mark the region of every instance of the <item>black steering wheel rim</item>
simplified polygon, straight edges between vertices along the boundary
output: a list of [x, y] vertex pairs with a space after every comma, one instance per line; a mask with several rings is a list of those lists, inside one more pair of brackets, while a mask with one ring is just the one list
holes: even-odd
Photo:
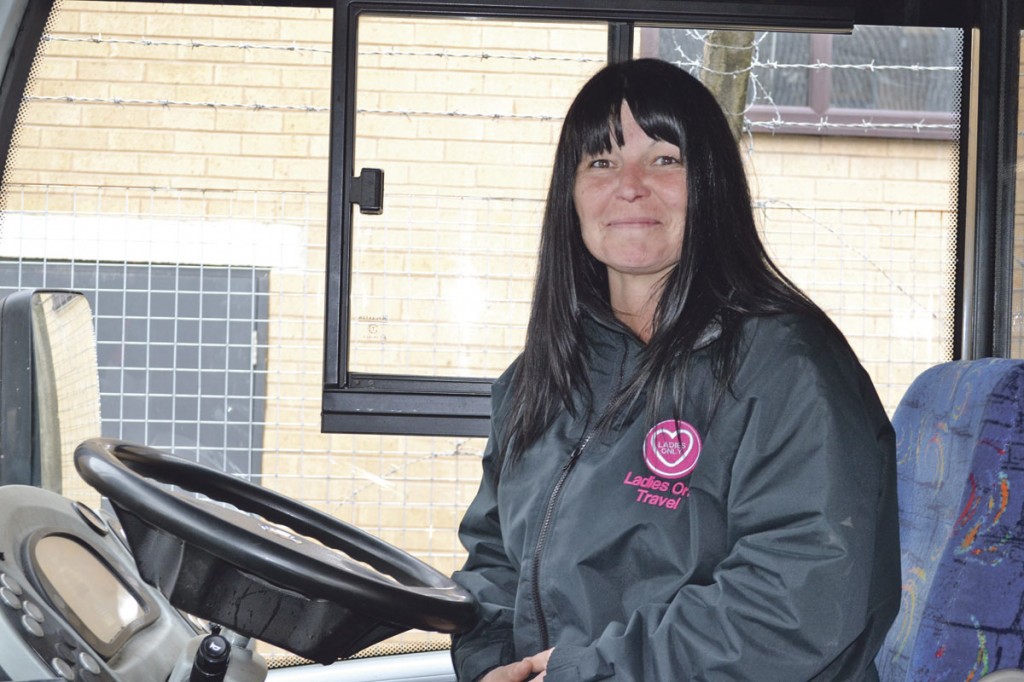
[[[150, 447], [113, 439], [96, 438], [85, 441], [75, 451], [75, 464], [82, 478], [110, 500], [156, 528], [191, 543], [233, 565], [280, 586], [364, 612], [401, 626], [450, 633], [469, 630], [478, 619], [475, 599], [444, 574], [402, 550], [335, 517], [261, 486]], [[267, 532], [260, 533], [187, 498], [157, 485], [152, 481], [173, 485], [259, 516], [348, 555], [353, 561], [339, 556], [338, 561], [324, 561], [323, 555], [283, 539], [281, 529], [261, 525]], [[375, 572], [360, 566], [357, 561], [370, 565]]]

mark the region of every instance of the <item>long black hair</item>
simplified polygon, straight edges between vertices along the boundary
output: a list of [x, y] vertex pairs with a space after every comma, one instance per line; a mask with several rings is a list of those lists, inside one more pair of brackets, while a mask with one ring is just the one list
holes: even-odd
[[720, 391], [709, 399], [709, 410], [727, 389], [735, 365], [740, 323], [749, 316], [801, 311], [831, 325], [824, 313], [781, 273], [768, 256], [757, 230], [739, 147], [715, 98], [696, 78], [669, 63], [649, 58], [607, 65], [586, 83], [568, 110], [557, 147], [542, 228], [537, 275], [525, 346], [513, 373], [511, 403], [499, 432], [499, 456], [515, 459], [541, 435], [559, 411], [578, 409], [574, 396], [589, 391], [585, 366], [586, 344], [581, 323], [586, 315], [618, 325], [609, 302], [607, 269], [585, 248], [573, 196], [577, 168], [583, 157], [610, 151], [613, 143], [624, 144], [620, 112], [624, 101], [647, 136], [679, 146], [685, 164], [688, 201], [680, 261], [667, 275], [654, 315], [652, 334], [641, 355], [636, 372], [602, 417], [606, 423], [624, 410], [632, 410], [643, 395], [649, 410], [671, 395], [679, 411], [683, 394], [682, 379], [700, 338], [712, 325], [720, 328], [719, 340], [708, 346]]

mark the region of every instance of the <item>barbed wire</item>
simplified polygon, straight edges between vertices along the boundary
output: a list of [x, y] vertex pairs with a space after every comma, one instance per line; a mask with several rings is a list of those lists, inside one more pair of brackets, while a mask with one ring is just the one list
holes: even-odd
[[313, 106], [309, 104], [266, 104], [258, 102], [198, 101], [190, 101], [174, 99], [135, 99], [124, 97], [80, 97], [73, 95], [26, 95], [23, 99], [28, 102], [36, 101], [65, 102], [71, 104], [116, 104], [122, 106], [136, 105], [143, 106], [188, 106], [197, 106], [204, 109], [240, 109], [251, 110], [255, 112], [270, 111], [303, 112], [318, 114], [324, 114], [331, 111], [330, 106]]
[[719, 75], [736, 75], [760, 69], [782, 70], [787, 69], [818, 70], [855, 70], [873, 72], [896, 71], [921, 72], [943, 72], [960, 73], [960, 67], [953, 66], [910, 64], [904, 65], [876, 64], [873, 59], [871, 62], [856, 64], [835, 64], [818, 61], [811, 63], [785, 63], [772, 60], [762, 61], [754, 56], [749, 67], [730, 71], [718, 71], [704, 65], [703, 59], [686, 56], [673, 62], [682, 68], [694, 69]]
[[[717, 70], [706, 66], [702, 57], [690, 56], [682, 45], [675, 45], [675, 64], [695, 74], [708, 73], [720, 76], [734, 76], [747, 75], [751, 94], [743, 111], [735, 112], [744, 116], [744, 130], [749, 133], [756, 129], [781, 130], [785, 129], [844, 130], [862, 130], [885, 129], [913, 131], [919, 133], [926, 131], [947, 131], [955, 134], [959, 127], [957, 123], [944, 122], [908, 121], [878, 123], [866, 117], [859, 122], [852, 121], [834, 122], [824, 115], [816, 121], [785, 120], [781, 116], [771, 88], [764, 84], [771, 81], [766, 72], [786, 70], [817, 71], [829, 70], [842, 71], [857, 71], [871, 73], [894, 72], [917, 73], [960, 73], [960, 67], [954, 65], [892, 64], [879, 64], [873, 59], [867, 62], [834, 64], [817, 60], [812, 63], [799, 63], [781, 62], [775, 59], [761, 60], [760, 55], [760, 45], [769, 34], [763, 34], [748, 47], [736, 49], [748, 49], [752, 51], [750, 66], [730, 71]], [[757, 108], [773, 110], [776, 116], [769, 120], [750, 120], [749, 114]], [[690, 36], [706, 42], [706, 34], [702, 36], [697, 31], [689, 30]], [[949, 112], [935, 111], [940, 116]], [[861, 107], [869, 111], [873, 107]]]
[[923, 121], [912, 122], [886, 123], [875, 122], [865, 119], [859, 122], [839, 122], [829, 121], [827, 116], [815, 121], [788, 121], [778, 118], [767, 121], [755, 121], [745, 120], [745, 125], [754, 128], [766, 128], [770, 129], [785, 128], [845, 129], [851, 130], [856, 129], [870, 130], [877, 129], [903, 129], [921, 132], [928, 130], [938, 130], [956, 132], [959, 128], [958, 123], [927, 123]]
[[[42, 96], [35, 95], [23, 97], [25, 102], [57, 102], [75, 104], [105, 104], [127, 106], [193, 107], [217, 109], [238, 109], [258, 111], [287, 111], [313, 113], [328, 113], [331, 108], [325, 107], [255, 103], [205, 102], [162, 99], [142, 100], [144, 99], [80, 97], [68, 95], [54, 96]], [[541, 114], [505, 114], [489, 112], [437, 111], [406, 109], [372, 109], [360, 108], [355, 111], [359, 114], [389, 115], [406, 117], [427, 116], [465, 118], [559, 121], [565, 117]]]
[[498, 59], [516, 61], [542, 61], [584, 63], [604, 63], [608, 60], [604, 56], [598, 57], [588, 57], [584, 55], [573, 56], [563, 55], [517, 54], [511, 53], [507, 54], [488, 52], [450, 52], [446, 50], [432, 50], [428, 51], [387, 49], [389, 50], [360, 50], [358, 54], [362, 56], [404, 56], [450, 58], [481, 60]]
[[[120, 44], [144, 46], [170, 46], [175, 47], [306, 52], [331, 55], [332, 49], [324, 47], [301, 46], [294, 43], [285, 45], [187, 40], [174, 40], [142, 38], [110, 38], [99, 34], [81, 37], [49, 34], [43, 36], [42, 40], [53, 42]], [[878, 64], [874, 61], [857, 64], [835, 64], [818, 61], [811, 63], [786, 63], [775, 60], [760, 60], [757, 56], [757, 50], [749, 68], [727, 72], [715, 71], [705, 66], [702, 59], [688, 56], [677, 46], [681, 58], [676, 62], [680, 67], [695, 68], [722, 75], [734, 75], [753, 69], [797, 69], [818, 70], [827, 69], [846, 70], [932, 72], [959, 72], [960, 68], [956, 66], [909, 64]], [[516, 61], [543, 61], [585, 63], [603, 63], [606, 59], [602, 57], [485, 52], [454, 52], [446, 50], [399, 50], [393, 49], [359, 50], [360, 56], [401, 56], [447, 58], [483, 60], [496, 59]], [[750, 49], [736, 46], [719, 46], [730, 49]], [[763, 36], [751, 45], [755, 48], [763, 40]]]
[[[765, 86], [758, 72], [769, 70], [852, 70], [870, 72], [902, 71], [907, 72], [958, 72], [960, 67], [914, 64], [899, 65], [868, 62], [857, 64], [830, 64], [819, 61], [804, 64], [759, 59], [760, 45], [770, 34], [761, 34], [752, 42], [753, 56], [749, 67], [732, 71], [719, 71], [708, 68], [701, 58], [689, 57], [680, 45], [676, 47], [679, 67], [728, 76], [749, 72], [753, 95], [743, 112], [745, 130], [860, 130], [883, 129], [913, 131], [957, 131], [957, 123], [915, 121], [878, 123], [868, 118], [857, 121], [831, 121], [826, 115], [815, 121], [786, 120], [780, 116], [770, 89]], [[321, 114], [330, 112], [330, 107], [256, 102], [249, 103], [135, 98], [25, 95], [24, 100], [30, 102], [60, 102], [72, 104], [98, 104], [118, 106], [148, 106], [295, 112]], [[267, 44], [236, 42], [108, 37], [99, 33], [91, 36], [45, 35], [44, 40], [56, 42], [125, 44], [144, 46], [170, 46], [194, 49], [209, 48], [303, 52], [330, 55], [330, 48], [292, 44]], [[360, 55], [369, 56], [450, 58], [454, 59], [574, 62], [604, 62], [603, 57], [462, 51], [439, 49], [402, 49], [388, 48], [360, 50]], [[409, 109], [364, 109], [357, 113], [387, 116], [420, 117], [424, 116], [505, 120], [560, 121], [564, 116], [540, 114], [529, 115], [486, 112], [436, 111]], [[755, 106], [776, 111], [771, 120], [752, 120], [747, 116]], [[708, 34], [692, 28], [689, 33], [705, 41]]]
[[73, 104], [107, 104], [123, 106], [193, 107], [219, 109], [244, 109], [258, 111], [268, 110], [304, 112], [311, 113], [326, 113], [330, 111], [330, 107], [318, 107], [310, 105], [294, 105], [253, 103], [203, 102], [161, 99], [155, 99], [151, 100], [113, 97], [109, 98], [83, 97], [68, 95], [51, 96], [29, 95], [22, 99], [26, 102], [59, 102]]
[[[57, 102], [75, 104], [104, 104], [120, 106], [143, 106], [180, 107], [261, 111], [285, 111], [305, 113], [329, 113], [330, 108], [307, 105], [288, 105], [257, 103], [203, 102], [161, 99], [144, 100], [140, 99], [80, 97], [69, 96], [25, 96], [25, 102]], [[957, 123], [928, 123], [923, 120], [879, 123], [866, 118], [856, 122], [841, 122], [831, 121], [825, 116], [816, 121], [788, 121], [779, 117], [764, 121], [745, 120], [746, 127], [772, 130], [784, 128], [803, 128], [847, 130], [889, 129], [922, 132], [928, 130], [935, 130], [955, 132], [958, 128]], [[359, 108], [355, 113], [370, 115], [411, 117], [440, 117], [497, 120], [519, 120], [557, 122], [564, 119], [563, 115], [530, 114], [509, 114], [489, 112], [439, 111], [408, 109], [381, 109]]]
[[[192, 49], [207, 48], [249, 50], [262, 50], [311, 53], [328, 55], [332, 54], [332, 49], [324, 47], [301, 46], [295, 43], [282, 45], [239, 42], [216, 42], [193, 40], [176, 40], [141, 38], [110, 38], [97, 34], [83, 37], [54, 35], [44, 35], [41, 40], [51, 42], [85, 43], [131, 45], [150, 47], [184, 47]], [[583, 63], [604, 63], [605, 57], [591, 57], [585, 56], [503, 53], [486, 51], [480, 52], [456, 52], [445, 50], [401, 50], [392, 49], [359, 49], [359, 56], [414, 57], [426, 57], [481, 60], [540, 61]]]
[[880, 265], [877, 260], [852, 243], [836, 225], [818, 219], [815, 210], [799, 206], [788, 200], [768, 198], [752, 202], [754, 209], [763, 213], [774, 210], [788, 210], [802, 217], [812, 226], [829, 234], [850, 253], [854, 253], [859, 261], [869, 266], [880, 277], [886, 281], [893, 290], [897, 292], [906, 300], [910, 301], [913, 306], [922, 311], [935, 320], [940, 320], [940, 315], [926, 302], [922, 301], [921, 297], [896, 280], [888, 270]]
[[216, 48], [250, 50], [264, 50], [298, 52], [305, 52], [330, 55], [332, 50], [328, 48], [306, 46], [301, 46], [297, 44], [283, 45], [229, 42], [227, 43], [191, 40], [176, 40], [141, 38], [115, 38], [105, 37], [101, 34], [81, 37], [62, 35], [46, 34], [40, 39], [44, 42], [88, 43], [131, 45], [150, 47], [158, 46], [165, 47]]

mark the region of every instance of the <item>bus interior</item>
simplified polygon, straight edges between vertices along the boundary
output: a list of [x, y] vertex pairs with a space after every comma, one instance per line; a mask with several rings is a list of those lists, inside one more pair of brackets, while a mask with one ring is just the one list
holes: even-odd
[[[457, 526], [478, 485], [490, 410], [490, 384], [522, 349], [548, 175], [562, 117], [578, 87], [606, 63], [648, 56], [674, 62], [706, 82], [730, 117], [750, 178], [755, 211], [772, 259], [836, 321], [868, 371], [898, 433], [905, 582], [902, 611], [876, 661], [883, 682], [916, 681], [924, 664], [941, 679], [1024, 680], [1024, 505], [1014, 485], [1024, 480], [1024, 284], [1024, 195], [1018, 192], [1023, 5], [1017, 0], [576, 0], [245, 0], [225, 1], [0, 0], [0, 607], [0, 681], [454, 681], [448, 638], [476, 622], [474, 599], [449, 578], [464, 559]], [[903, 476], [932, 483], [925, 495], [903, 490]], [[976, 451], [978, 442], [1004, 443], [996, 458]]]

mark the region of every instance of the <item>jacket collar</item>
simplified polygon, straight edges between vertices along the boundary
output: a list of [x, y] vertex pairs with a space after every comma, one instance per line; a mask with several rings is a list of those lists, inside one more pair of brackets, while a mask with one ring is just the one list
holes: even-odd
[[[620, 349], [624, 339], [642, 348], [644, 344], [627, 327], [617, 320], [598, 315], [588, 312], [584, 312], [582, 322], [589, 341], [600, 343], [613, 343]], [[705, 328], [698, 337], [693, 350], [700, 350], [710, 345], [722, 335], [722, 327], [720, 319], [714, 318]]]

